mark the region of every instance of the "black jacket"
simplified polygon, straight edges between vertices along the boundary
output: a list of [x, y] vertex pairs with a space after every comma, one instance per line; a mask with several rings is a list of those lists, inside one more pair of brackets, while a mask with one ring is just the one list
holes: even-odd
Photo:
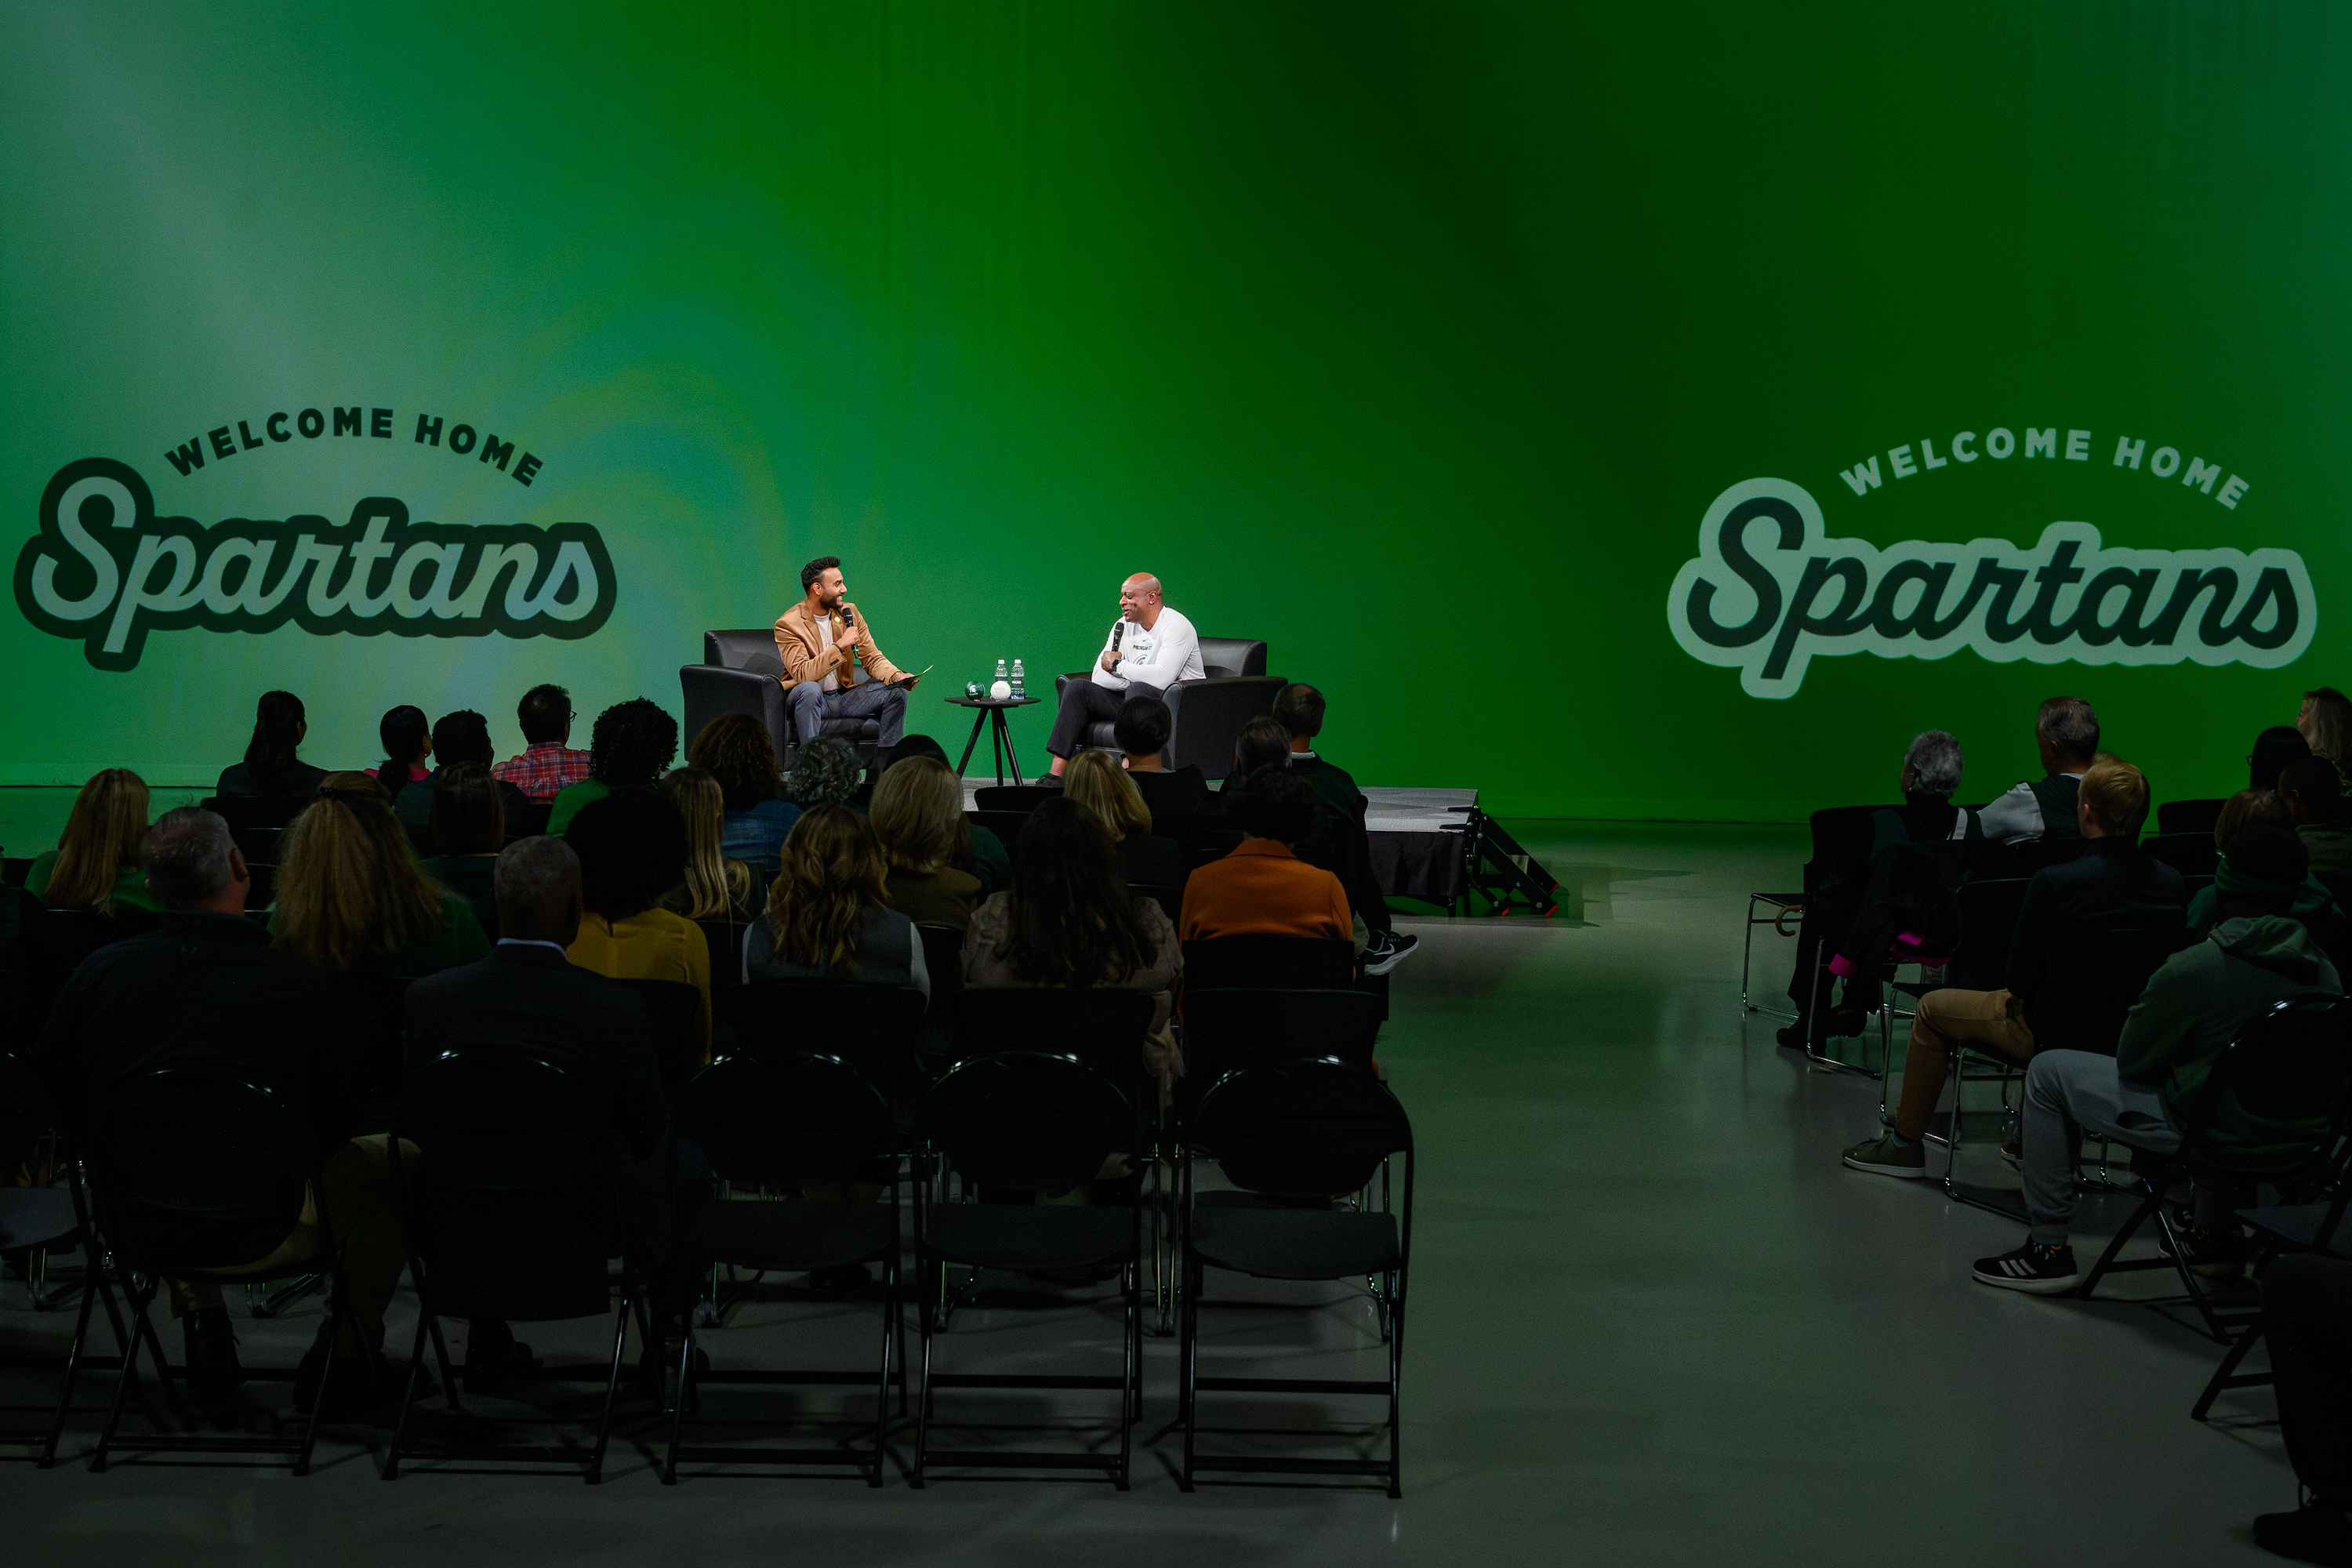
[[2187, 894], [2180, 872], [2143, 854], [2133, 842], [2116, 836], [2087, 839], [2076, 858], [2038, 870], [2026, 889], [2003, 973], [2003, 986], [2020, 1000], [2031, 1025], [2036, 998], [2064, 984], [2064, 976], [2052, 973], [2052, 951], [2061, 933], [2069, 931], [2112, 931], [2183, 925]]
[[292, 767], [278, 774], [256, 777], [244, 762], [230, 765], [220, 773], [215, 789], [216, 795], [250, 796], [280, 799], [300, 799], [313, 795], [328, 774], [328, 770], [298, 762]]
[[[442, 770], [436, 767], [425, 779], [412, 782], [400, 790], [393, 804], [395, 816], [405, 825], [423, 828], [430, 825], [434, 792]], [[539, 811], [519, 787], [505, 780], [495, 780], [509, 837], [517, 837], [516, 825], [544, 819]]]
[[35, 1049], [34, 1061], [76, 1127], [110, 1088], [142, 1074], [167, 1068], [232, 1073], [305, 1110], [322, 1149], [347, 1139], [359, 1128], [360, 1097], [355, 1031], [341, 997], [314, 969], [271, 948], [268, 931], [243, 916], [174, 911], [164, 914], [155, 933], [103, 947], [85, 960], [67, 981]]
[[560, 950], [536, 944], [511, 942], [494, 947], [488, 958], [418, 978], [408, 987], [405, 1005], [407, 1064], [410, 1068], [449, 1051], [493, 1047], [515, 1049], [574, 1075], [603, 1104], [613, 1125], [640, 1160], [652, 1150], [665, 1129], [667, 1110], [642, 1000], [627, 986], [572, 963]]
[[1127, 776], [1134, 784], [1147, 808], [1157, 817], [1162, 815], [1194, 816], [1202, 813], [1210, 799], [1204, 777], [1197, 764], [1189, 764], [1172, 772], [1150, 772], [1129, 773]]

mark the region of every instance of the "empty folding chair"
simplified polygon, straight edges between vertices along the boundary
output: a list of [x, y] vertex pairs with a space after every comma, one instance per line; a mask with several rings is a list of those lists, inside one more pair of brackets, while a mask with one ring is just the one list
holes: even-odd
[[[286, 1456], [296, 1476], [308, 1473], [337, 1355], [331, 1335], [316, 1395], [296, 1437], [160, 1433], [120, 1437], [121, 1420], [142, 1342], [154, 1348], [157, 1374], [169, 1394], [173, 1372], [154, 1341], [147, 1310], [163, 1279], [222, 1285], [257, 1284], [325, 1271], [338, 1303], [344, 1296], [337, 1241], [318, 1171], [313, 1130], [301, 1112], [263, 1089], [227, 1076], [183, 1068], [140, 1075], [110, 1089], [94, 1109], [87, 1164], [94, 1218], [118, 1268], [127, 1272], [131, 1331], [114, 1402], [93, 1456], [92, 1471], [104, 1471], [116, 1443], [142, 1451]], [[278, 1254], [307, 1215], [315, 1224], [316, 1249], [268, 1269], [246, 1270], [233, 1265]]]
[[[899, 1212], [897, 1184], [887, 1184], [886, 1203], [762, 1201], [742, 1195], [756, 1188], [795, 1194], [803, 1188], [853, 1182], [871, 1162], [895, 1152], [898, 1129], [878, 1089], [838, 1058], [822, 1055], [784, 1056], [743, 1054], [707, 1068], [693, 1080], [673, 1114], [673, 1134], [701, 1149], [714, 1176], [732, 1184], [734, 1197], [694, 1196], [681, 1202], [675, 1277], [686, 1287], [717, 1264], [787, 1272], [881, 1262], [884, 1284], [879, 1354], [876, 1370], [696, 1371], [696, 1331], [689, 1321], [677, 1364], [677, 1398], [662, 1472], [665, 1484], [675, 1484], [679, 1461], [728, 1465], [853, 1466], [876, 1488], [883, 1484], [891, 1374], [899, 1326]], [[877, 1391], [868, 1453], [861, 1458], [852, 1449], [687, 1446], [683, 1436], [697, 1384], [856, 1384], [869, 1381]]]
[[[1362, 1067], [1332, 1060], [1290, 1060], [1237, 1068], [1208, 1089], [1190, 1121], [1190, 1142], [1181, 1170], [1186, 1212], [1180, 1421], [1186, 1436], [1181, 1483], [1189, 1491], [1199, 1470], [1287, 1474], [1337, 1474], [1381, 1478], [1390, 1497], [1401, 1496], [1400, 1410], [1402, 1355], [1409, 1266], [1414, 1163], [1410, 1121], [1390, 1091]], [[1264, 1279], [1296, 1280], [1378, 1279], [1377, 1304], [1386, 1338], [1386, 1376], [1378, 1380], [1201, 1375], [1200, 1326], [1204, 1270], [1212, 1267]], [[1386, 1399], [1385, 1458], [1326, 1458], [1201, 1452], [1198, 1437], [1211, 1429], [1201, 1422], [1200, 1396], [1203, 1392], [1380, 1397]], [[1404, 1164], [1396, 1209], [1342, 1209], [1328, 1200], [1364, 1189], [1400, 1154]], [[1200, 1193], [1196, 1167], [1202, 1158], [1213, 1158], [1238, 1193]]]
[[[1144, 1132], [1133, 1076], [1124, 1084], [1066, 1056], [1015, 1050], [988, 1054], [954, 1068], [929, 1090], [919, 1125], [919, 1134], [940, 1163], [938, 1181], [926, 1185], [917, 1209], [916, 1235], [921, 1300], [927, 1307], [947, 1266], [1024, 1272], [1115, 1268], [1121, 1282], [1123, 1366], [1118, 1376], [1067, 1373], [971, 1373], [934, 1371], [935, 1316], [923, 1310], [913, 1485], [924, 1486], [929, 1466], [1104, 1470], [1121, 1491], [1130, 1485], [1133, 1425], [1139, 1415], [1142, 1215], [1139, 1204], [1075, 1205], [1030, 1202], [1029, 1194], [1065, 1194], [1093, 1181], [1114, 1152], [1138, 1158]], [[1117, 1456], [1080, 1450], [931, 1449], [930, 1431], [940, 1390], [1039, 1390], [1118, 1392]], [[944, 1202], [949, 1179], [960, 1181], [966, 1194], [1020, 1193], [1021, 1202]]]
[[[621, 1377], [635, 1275], [625, 1267], [616, 1307], [607, 1260], [625, 1250], [612, 1166], [616, 1152], [607, 1114], [570, 1073], [518, 1052], [483, 1049], [451, 1053], [422, 1064], [405, 1079], [393, 1121], [392, 1162], [420, 1310], [409, 1378], [382, 1473], [394, 1479], [404, 1458], [576, 1468], [591, 1485], [599, 1482]], [[417, 1441], [409, 1436], [429, 1333], [452, 1416], [467, 1418], [440, 1325], [443, 1317], [540, 1322], [602, 1315], [614, 1315], [611, 1357], [593, 1446]], [[595, 1368], [536, 1372], [542, 1382], [576, 1381], [597, 1374]]]

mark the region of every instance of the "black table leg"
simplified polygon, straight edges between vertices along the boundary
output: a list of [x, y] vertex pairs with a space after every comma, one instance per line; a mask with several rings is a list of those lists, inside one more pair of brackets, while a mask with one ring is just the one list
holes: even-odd
[[962, 779], [983, 727], [987, 722], [990, 710], [982, 710], [977, 712], [965, 752], [957, 768], [957, 775], [959, 782]]
[[1004, 752], [1011, 765], [1013, 782], [1016, 786], [1022, 785], [1024, 782], [1004, 709], [992, 710], [995, 715], [997, 730], [1001, 732]]

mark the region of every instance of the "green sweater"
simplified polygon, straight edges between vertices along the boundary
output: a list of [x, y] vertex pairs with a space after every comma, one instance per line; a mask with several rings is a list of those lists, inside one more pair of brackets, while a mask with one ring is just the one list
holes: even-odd
[[[115, 906], [148, 911], [160, 911], [163, 906], [147, 890], [143, 868], [133, 866], [120, 868], [112, 895]], [[52, 849], [37, 857], [28, 869], [26, 886], [27, 891], [47, 902], [46, 894], [59, 852]]]
[[565, 787], [557, 794], [551, 804], [546, 829], [546, 836], [562, 837], [572, 816], [584, 806], [608, 796], [612, 792], [608, 785], [593, 778], [588, 778]]
[[[2302, 994], [2341, 994], [2338, 973], [2299, 921], [2280, 915], [2224, 921], [2203, 941], [2175, 955], [2158, 971], [2126, 1017], [2116, 1058], [2119, 1077], [2128, 1083], [2154, 1086], [2171, 1126], [2182, 1131], [2204, 1108], [2199, 1103], [2216, 1058], [2249, 1024], [2280, 1002]], [[2320, 1122], [2283, 1124], [2253, 1117], [2232, 1100], [2211, 1109], [2211, 1145], [2253, 1175], [2284, 1152], [2306, 1144]]]

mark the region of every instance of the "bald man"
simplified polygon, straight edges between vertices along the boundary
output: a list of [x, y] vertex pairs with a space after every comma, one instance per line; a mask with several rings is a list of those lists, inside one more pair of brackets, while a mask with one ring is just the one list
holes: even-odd
[[1122, 704], [1131, 696], [1160, 693], [1178, 680], [1201, 679], [1205, 675], [1195, 628], [1185, 616], [1164, 604], [1160, 584], [1154, 575], [1139, 573], [1125, 580], [1120, 592], [1120, 616], [1112, 627], [1087, 681], [1072, 680], [1065, 689], [1047, 749], [1054, 758], [1050, 774], [1060, 777], [1069, 759], [1083, 748], [1088, 731], [1095, 722], [1114, 721]]

